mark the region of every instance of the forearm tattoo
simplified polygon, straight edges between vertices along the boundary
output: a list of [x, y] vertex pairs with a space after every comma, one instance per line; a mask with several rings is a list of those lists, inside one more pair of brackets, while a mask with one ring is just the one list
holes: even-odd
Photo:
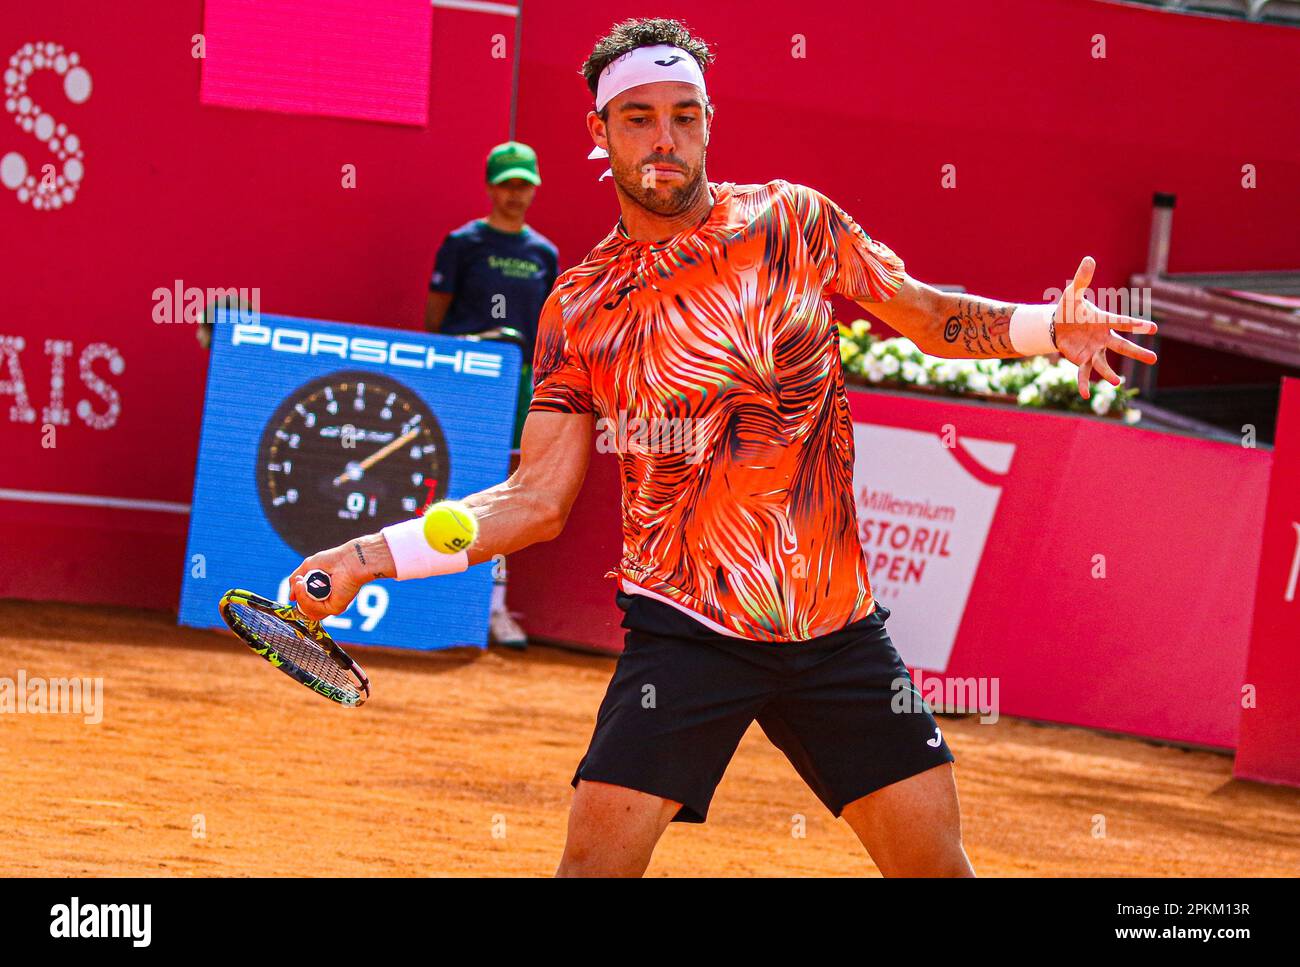
[[1009, 304], [998, 304], [966, 297], [958, 297], [956, 311], [948, 317], [944, 325], [943, 335], [946, 342], [961, 346], [967, 356], [973, 358], [1016, 356], [1009, 337], [1010, 319], [1015, 307]]
[[[362, 546], [359, 541], [354, 541], [354, 550], [360, 562], [364, 567], [366, 564], [366, 558]], [[390, 576], [381, 568], [371, 572], [374, 579], [382, 579]]]

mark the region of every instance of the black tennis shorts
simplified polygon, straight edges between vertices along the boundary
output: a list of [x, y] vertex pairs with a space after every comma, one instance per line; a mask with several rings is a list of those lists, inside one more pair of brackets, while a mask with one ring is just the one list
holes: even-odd
[[703, 823], [715, 790], [744, 733], [755, 719], [828, 809], [838, 817], [846, 805], [874, 791], [954, 759], [928, 707], [921, 700], [884, 626], [890, 610], [879, 603], [872, 614], [838, 631], [803, 642], [771, 644], [739, 639], [716, 633], [675, 608], [642, 595], [617, 592], [617, 604], [624, 610], [625, 646], [599, 711], [591, 743], [573, 778], [623, 786], [683, 804], [673, 821]]

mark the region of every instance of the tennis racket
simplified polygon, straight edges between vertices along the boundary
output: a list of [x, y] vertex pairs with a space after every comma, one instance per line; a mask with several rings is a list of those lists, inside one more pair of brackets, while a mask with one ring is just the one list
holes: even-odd
[[[370, 696], [369, 680], [362, 668], [335, 642], [319, 622], [304, 618], [292, 601], [286, 606], [243, 589], [231, 589], [221, 597], [219, 608], [223, 620], [255, 653], [309, 689], [343, 706], [358, 707]], [[323, 600], [330, 594], [330, 581], [326, 572], [315, 570], [305, 576], [308, 592], [314, 599]]]

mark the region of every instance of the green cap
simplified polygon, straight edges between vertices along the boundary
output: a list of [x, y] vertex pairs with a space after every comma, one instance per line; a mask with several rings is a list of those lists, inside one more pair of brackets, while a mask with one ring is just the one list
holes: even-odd
[[535, 185], [540, 185], [541, 181], [538, 171], [536, 152], [530, 146], [517, 142], [506, 142], [493, 148], [487, 158], [487, 184], [496, 185], [513, 178], [521, 178]]

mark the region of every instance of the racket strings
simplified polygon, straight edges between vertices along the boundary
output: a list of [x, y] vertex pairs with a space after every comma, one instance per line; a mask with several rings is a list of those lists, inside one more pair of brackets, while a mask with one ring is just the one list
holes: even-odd
[[258, 642], [274, 651], [280, 659], [289, 661], [310, 674], [340, 688], [355, 691], [358, 683], [319, 645], [300, 634], [282, 619], [257, 608], [236, 603], [231, 607], [235, 617]]

